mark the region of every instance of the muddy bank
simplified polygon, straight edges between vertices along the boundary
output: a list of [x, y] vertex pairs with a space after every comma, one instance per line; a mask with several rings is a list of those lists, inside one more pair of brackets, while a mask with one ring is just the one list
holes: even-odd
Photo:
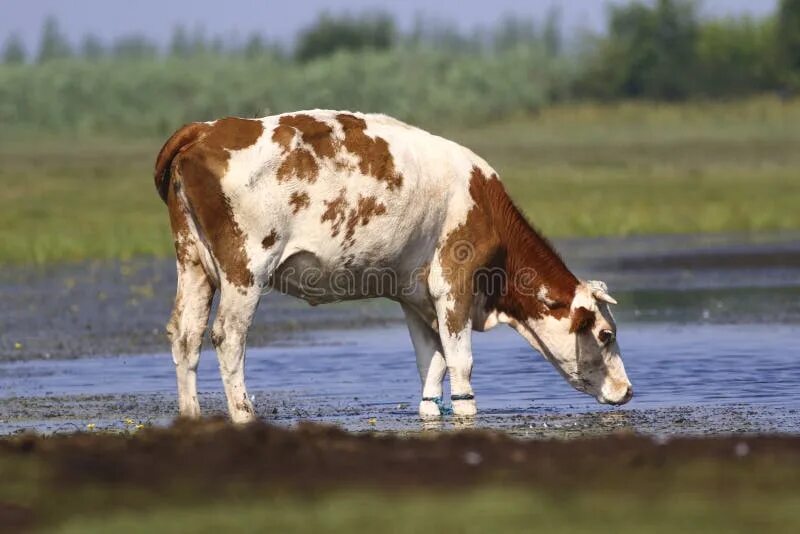
[[[220, 420], [208, 420], [197, 423], [180, 421], [170, 428], [147, 428], [131, 434], [84, 433], [46, 438], [28, 435], [0, 440], [0, 462], [17, 459], [34, 459], [44, 465], [52, 483], [61, 488], [88, 482], [149, 487], [175, 486], [176, 481], [189, 482], [193, 487], [211, 489], [224, 482], [266, 485], [278, 488], [315, 489], [362, 484], [390, 487], [411, 486], [458, 486], [490, 482], [519, 483], [551, 488], [586, 484], [601, 485], [610, 490], [644, 490], [662, 483], [657, 473], [677, 473], [698, 462], [714, 472], [726, 472], [735, 484], [746, 482], [745, 474], [755, 475], [760, 466], [779, 465], [784, 473], [796, 473], [800, 465], [800, 437], [727, 437], [661, 440], [627, 434], [580, 440], [517, 440], [503, 433], [487, 431], [466, 431], [407, 437], [348, 433], [333, 427], [306, 423], [290, 429], [258, 423], [237, 429]], [[800, 479], [791, 476], [795, 488]], [[776, 476], [772, 482], [787, 483]]]
[[[69, 358], [98, 355], [169, 353], [169, 345], [165, 332], [165, 326], [172, 308], [176, 285], [174, 259], [138, 259], [126, 262], [91, 262], [34, 269], [0, 268], [0, 359]], [[273, 292], [262, 300], [249, 334], [250, 346], [262, 346], [320, 328], [339, 329], [389, 324], [401, 318], [401, 310], [387, 302], [375, 300], [316, 307]]]
[[[356, 398], [346, 402], [336, 399], [321, 399], [314, 402], [298, 396], [259, 391], [255, 396], [257, 417], [263, 422], [286, 428], [308, 422], [332, 425], [354, 433], [388, 433], [401, 436], [411, 436], [436, 431], [471, 429], [501, 431], [511, 436], [528, 439], [576, 439], [620, 434], [634, 434], [661, 439], [691, 436], [757, 435], [770, 433], [795, 434], [800, 427], [800, 409], [741, 405], [719, 406], [688, 406], [615, 410], [569, 410], [543, 406], [527, 411], [494, 409], [482, 412], [477, 418], [466, 420], [450, 417], [421, 422], [416, 413], [416, 405], [410, 402], [377, 407]], [[0, 399], [0, 435], [21, 434], [34, 428], [43, 435], [55, 435], [86, 431], [129, 432], [140, 426], [167, 426], [174, 420], [178, 410], [175, 394], [82, 395]], [[224, 394], [204, 394], [202, 401], [205, 414], [225, 418], [227, 411]]]
[[29, 435], [0, 439], [0, 527], [13, 531], [62, 527], [71, 532], [163, 532], [206, 531], [331, 532], [385, 531], [400, 532], [482, 532], [497, 531], [530, 532], [533, 525], [555, 532], [593, 531], [638, 532], [708, 531], [731, 532], [797, 532], [796, 494], [800, 487], [800, 438], [765, 436], [663, 440], [621, 432], [608, 437], [576, 440], [517, 440], [501, 432], [483, 431], [428, 433], [412, 437], [348, 433], [332, 427], [305, 423], [291, 429], [259, 424], [237, 429], [218, 419], [196, 423], [181, 422], [169, 428], [141, 429], [132, 434], [77, 433], [47, 438]]

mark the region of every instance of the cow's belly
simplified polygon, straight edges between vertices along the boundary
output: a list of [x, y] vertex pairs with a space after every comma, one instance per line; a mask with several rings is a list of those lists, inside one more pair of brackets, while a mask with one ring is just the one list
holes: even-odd
[[305, 300], [313, 305], [333, 302], [382, 297], [400, 301], [417, 298], [418, 293], [426, 291], [424, 273], [417, 270], [408, 270], [402, 266], [373, 264], [362, 262], [353, 263], [353, 258], [346, 256], [332, 261], [307, 250], [301, 250], [290, 255], [275, 270], [270, 280], [270, 286], [275, 290]]

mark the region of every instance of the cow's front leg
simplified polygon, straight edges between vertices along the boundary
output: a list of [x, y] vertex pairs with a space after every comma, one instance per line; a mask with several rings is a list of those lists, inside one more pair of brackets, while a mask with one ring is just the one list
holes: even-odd
[[458, 310], [464, 308], [463, 303], [458, 303], [456, 299], [459, 296], [446, 295], [435, 300], [440, 338], [450, 379], [451, 401], [454, 415], [463, 416], [474, 416], [478, 412], [471, 383], [473, 360], [471, 346], [471, 319], [460, 314]]
[[441, 342], [438, 334], [416, 311], [404, 303], [402, 306], [416, 355], [416, 359], [422, 385], [422, 398], [419, 405], [419, 414], [422, 419], [439, 418], [442, 414], [442, 395], [443, 381], [447, 367], [443, 354]]

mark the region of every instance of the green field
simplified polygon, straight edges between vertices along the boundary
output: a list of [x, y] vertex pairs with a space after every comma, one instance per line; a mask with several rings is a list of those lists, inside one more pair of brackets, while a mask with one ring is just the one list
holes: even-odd
[[[582, 105], [549, 108], [534, 117], [522, 117], [480, 127], [431, 129], [468, 145], [497, 168], [515, 198], [534, 223], [552, 237], [701, 232], [751, 232], [800, 229], [800, 150], [800, 101], [785, 102], [764, 98], [730, 103]], [[53, 138], [5, 131], [0, 134], [0, 182], [0, 262], [35, 264], [96, 258], [122, 258], [171, 255], [171, 244], [165, 210], [153, 188], [151, 165], [163, 139], [113, 139]]]
[[540, 491], [503, 489], [464, 490], [451, 489], [433, 493], [376, 494], [372, 492], [343, 493], [314, 498], [249, 498], [205, 506], [165, 506], [141, 511], [92, 514], [68, 521], [56, 531], [73, 533], [140, 532], [266, 532], [331, 533], [378, 532], [415, 534], [423, 532], [478, 534], [490, 532], [521, 533], [613, 532], [623, 534], [684, 532], [689, 533], [710, 533], [792, 532], [800, 527], [799, 500], [790, 495], [742, 496], [720, 500], [712, 498], [702, 492], [659, 495], [659, 500], [628, 495], [604, 495], [599, 491], [570, 493], [558, 496], [544, 494]]

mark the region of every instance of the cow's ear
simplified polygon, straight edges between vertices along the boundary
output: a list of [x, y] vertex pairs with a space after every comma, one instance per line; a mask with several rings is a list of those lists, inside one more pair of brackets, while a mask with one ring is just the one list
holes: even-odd
[[593, 327], [595, 320], [595, 313], [587, 308], [585, 307], [579, 307], [572, 311], [572, 316], [570, 329], [570, 333], [582, 332]]

